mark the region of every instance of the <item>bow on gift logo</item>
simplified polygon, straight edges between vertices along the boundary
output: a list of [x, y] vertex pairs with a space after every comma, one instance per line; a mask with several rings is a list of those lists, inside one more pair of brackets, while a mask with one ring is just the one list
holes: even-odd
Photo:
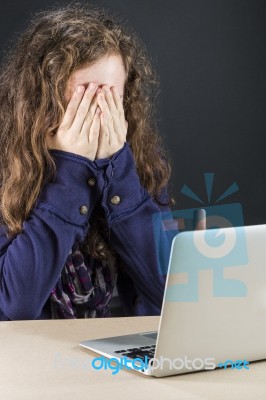
[[[199, 300], [198, 286], [198, 276], [200, 271], [207, 270], [212, 270], [213, 276], [213, 297], [245, 297], [247, 294], [247, 288], [244, 282], [238, 279], [224, 279], [224, 269], [247, 265], [248, 260], [244, 227], [242, 207], [240, 203], [220, 204], [221, 201], [240, 189], [235, 182], [217, 199], [211, 205], [211, 198], [214, 174], [212, 173], [204, 173], [208, 203], [204, 208], [206, 212], [206, 223], [207, 229], [190, 236], [192, 241], [187, 257], [183, 257], [186, 261], [181, 265], [180, 263], [171, 269], [171, 274], [187, 273], [187, 282], [174, 284], [167, 288], [166, 297], [166, 301], [180, 301], [194, 302]], [[190, 209], [177, 210], [168, 212], [156, 213], [153, 216], [153, 222], [158, 264], [161, 274], [166, 274], [169, 260], [169, 248], [164, 245], [166, 236], [173, 237], [180, 232], [194, 230], [195, 226], [195, 213], [201, 209], [204, 203], [188, 186], [184, 185], [180, 192], [201, 203], [201, 207]], [[180, 236], [180, 240], [187, 240], [187, 236]], [[187, 241], [184, 244], [184, 248], [188, 248]], [[228, 227], [232, 228], [229, 233], [228, 229], [224, 229]], [[172, 256], [176, 257], [179, 255], [173, 253]]]

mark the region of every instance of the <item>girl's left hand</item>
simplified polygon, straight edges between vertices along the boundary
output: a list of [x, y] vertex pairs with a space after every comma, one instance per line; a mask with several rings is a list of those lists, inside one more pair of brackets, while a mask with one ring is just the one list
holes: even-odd
[[100, 118], [101, 122], [100, 131], [98, 141], [98, 147], [95, 159], [105, 158], [110, 157], [120, 149], [123, 147], [127, 134], [128, 123], [125, 119], [123, 103], [117, 90], [113, 85], [110, 89], [108, 85], [104, 85], [101, 91], [98, 92], [97, 97], [98, 104], [101, 110]]

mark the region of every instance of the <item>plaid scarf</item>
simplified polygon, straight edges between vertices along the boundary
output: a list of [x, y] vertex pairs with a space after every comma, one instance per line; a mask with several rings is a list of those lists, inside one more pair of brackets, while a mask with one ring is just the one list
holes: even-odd
[[106, 317], [110, 317], [111, 315], [108, 305], [112, 297], [113, 290], [115, 286], [117, 278], [117, 266], [110, 267], [105, 260], [101, 261], [92, 257], [82, 254], [78, 242], [75, 242], [68, 256], [56, 286], [52, 291], [50, 297], [50, 304], [53, 319]]

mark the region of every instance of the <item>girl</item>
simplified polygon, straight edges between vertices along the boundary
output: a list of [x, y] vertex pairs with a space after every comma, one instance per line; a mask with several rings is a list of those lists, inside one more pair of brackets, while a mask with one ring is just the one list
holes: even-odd
[[169, 199], [167, 187], [171, 170], [156, 129], [152, 104], [152, 89], [158, 81], [138, 38], [117, 19], [102, 9], [77, 3], [65, 7], [43, 11], [36, 14], [14, 48], [6, 54], [0, 76], [1, 206], [0, 253], [0, 320], [101, 317], [111, 316], [109, 305], [115, 284], [122, 303], [124, 315], [160, 315], [165, 282], [165, 265], [159, 265], [158, 244], [168, 256], [175, 231], [165, 231], [153, 223], [153, 215], [169, 210], [174, 201]]

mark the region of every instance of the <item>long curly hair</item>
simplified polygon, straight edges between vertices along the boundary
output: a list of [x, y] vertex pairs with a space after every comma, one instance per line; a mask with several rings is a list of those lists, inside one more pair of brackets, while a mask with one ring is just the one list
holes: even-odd
[[[16, 39], [15, 44], [4, 55], [0, 71], [0, 146], [1, 150], [0, 167], [0, 209], [1, 223], [7, 225], [7, 235], [16, 235], [22, 231], [23, 222], [27, 219], [38, 198], [44, 184], [54, 179], [56, 171], [56, 167], [45, 140], [47, 134], [55, 134], [62, 120], [67, 106], [64, 96], [67, 82], [71, 74], [82, 67], [91, 65], [104, 56], [111, 54], [120, 54], [124, 63], [126, 78], [123, 103], [128, 127], [127, 140], [131, 146], [141, 183], [157, 203], [161, 204], [158, 199], [158, 195], [170, 178], [171, 168], [156, 125], [155, 100], [158, 94], [159, 80], [152, 66], [143, 43], [129, 27], [125, 25], [121, 17], [98, 6], [77, 3], [66, 6], [55, 7], [37, 12], [31, 19], [24, 32]], [[99, 203], [93, 211], [90, 221], [91, 227], [82, 248], [96, 258], [113, 260], [115, 253], [102, 233], [106, 230], [105, 220]], [[174, 199], [169, 196], [168, 205], [174, 205]]]

